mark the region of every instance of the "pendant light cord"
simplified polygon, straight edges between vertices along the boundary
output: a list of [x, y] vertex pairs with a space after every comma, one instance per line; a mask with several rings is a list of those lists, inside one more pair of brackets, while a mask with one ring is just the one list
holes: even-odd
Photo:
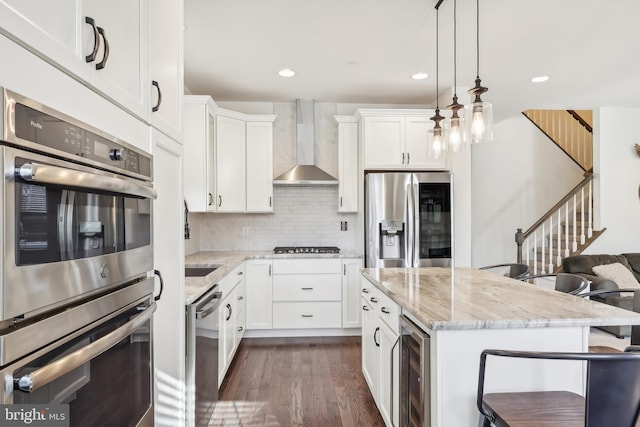
[[436, 109], [439, 109], [439, 7], [436, 10]]
[[479, 78], [479, 0], [477, 0], [476, 3], [476, 16], [477, 20], [476, 25], [476, 37], [477, 57], [477, 77], [475, 78]]
[[457, 0], [454, 0], [454, 14], [453, 12], [454, 20], [453, 27], [454, 35], [453, 33], [454, 55], [454, 97], [457, 97], [457, 75], [456, 77], [457, 71], [456, 61], [457, 53], [457, 42], [456, 38], [457, 30], [457, 21], [456, 16], [457, 4]]

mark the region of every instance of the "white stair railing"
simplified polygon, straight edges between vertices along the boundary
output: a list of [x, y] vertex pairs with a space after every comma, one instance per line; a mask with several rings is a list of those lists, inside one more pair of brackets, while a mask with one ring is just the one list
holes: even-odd
[[[593, 192], [592, 183], [593, 175], [589, 174], [560, 201], [532, 226], [524, 232], [519, 228], [515, 235], [517, 247], [517, 262], [527, 264], [531, 266], [530, 274], [538, 274], [553, 273], [556, 268], [560, 266], [563, 258], [571, 255], [593, 235]], [[555, 228], [556, 236], [552, 235]]]

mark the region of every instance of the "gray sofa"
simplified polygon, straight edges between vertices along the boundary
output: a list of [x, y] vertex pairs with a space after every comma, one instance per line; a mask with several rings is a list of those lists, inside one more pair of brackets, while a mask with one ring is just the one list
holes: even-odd
[[[595, 275], [592, 268], [598, 265], [610, 264], [618, 262], [628, 268], [633, 274], [636, 279], [640, 282], [640, 253], [626, 253], [628, 254], [612, 255], [603, 254], [597, 255], [578, 255], [565, 258], [562, 265], [563, 271], [580, 275], [591, 281], [591, 290], [618, 289], [619, 287], [616, 283], [610, 280], [601, 278]], [[599, 299], [605, 303], [626, 309], [632, 310], [633, 302], [633, 296], [626, 294], [622, 296], [619, 294], [614, 294], [604, 298], [593, 297], [592, 299]], [[619, 337], [625, 336], [629, 336], [631, 332], [631, 326], [607, 326], [599, 328], [609, 332]]]

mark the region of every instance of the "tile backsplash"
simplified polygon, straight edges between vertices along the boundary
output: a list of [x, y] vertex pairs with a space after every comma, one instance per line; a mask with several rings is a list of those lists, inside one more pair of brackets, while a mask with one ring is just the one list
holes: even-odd
[[[274, 212], [270, 214], [195, 214], [192, 226], [192, 238], [186, 242], [185, 248], [187, 254], [199, 251], [222, 250], [271, 250], [276, 246], [338, 246], [344, 251], [354, 251], [358, 246], [356, 240], [356, 214], [337, 213], [338, 193], [337, 187], [274, 187]], [[348, 221], [348, 231], [340, 231], [340, 221]]]

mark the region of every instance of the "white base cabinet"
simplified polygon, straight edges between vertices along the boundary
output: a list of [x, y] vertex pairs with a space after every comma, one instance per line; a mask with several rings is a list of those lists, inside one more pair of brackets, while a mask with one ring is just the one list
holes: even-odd
[[247, 290], [246, 313], [246, 329], [272, 329], [273, 325], [272, 308], [272, 261], [268, 259], [262, 260], [246, 260], [246, 286]]
[[366, 280], [362, 279], [361, 309], [363, 313], [362, 322], [362, 366], [363, 374], [385, 423], [389, 426], [394, 425], [398, 425], [399, 393], [399, 351], [396, 343], [400, 330], [399, 320], [400, 312], [400, 307]]
[[222, 299], [221, 304], [218, 310], [218, 335], [219, 339], [218, 352], [218, 381], [220, 386], [229, 367], [244, 333], [246, 322], [246, 312], [245, 307], [246, 297], [245, 274], [245, 263], [243, 263], [219, 281], [219, 289], [222, 294]]

